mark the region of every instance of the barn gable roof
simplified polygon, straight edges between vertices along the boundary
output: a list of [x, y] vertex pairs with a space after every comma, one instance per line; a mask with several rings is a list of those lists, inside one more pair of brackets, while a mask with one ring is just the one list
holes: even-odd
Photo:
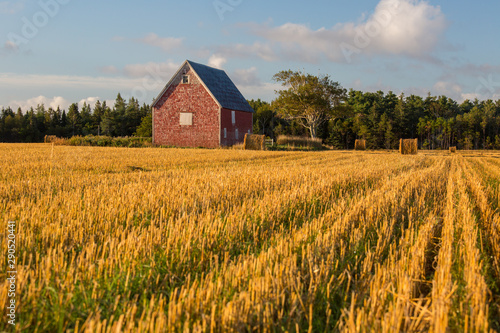
[[174, 79], [185, 65], [187, 63], [197, 76], [218, 104], [223, 108], [240, 111], [250, 112], [254, 112], [252, 108], [226, 73], [222, 70], [214, 68], [187, 60], [182, 65], [179, 70], [172, 78], [156, 99], [153, 104], [154, 107], [161, 97], [172, 83]]

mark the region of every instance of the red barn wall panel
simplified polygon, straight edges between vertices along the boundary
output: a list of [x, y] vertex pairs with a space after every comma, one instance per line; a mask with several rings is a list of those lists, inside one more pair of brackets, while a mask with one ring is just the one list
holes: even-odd
[[[253, 123], [253, 114], [249, 112], [229, 110], [229, 109], [222, 108], [221, 113], [221, 145], [226, 146], [230, 146], [244, 141], [245, 133], [252, 133]], [[236, 112], [235, 113], [235, 124], [232, 123], [232, 111]], [[224, 136], [224, 127], [226, 130], [226, 139]], [[236, 129], [238, 129], [238, 138], [236, 138]]]

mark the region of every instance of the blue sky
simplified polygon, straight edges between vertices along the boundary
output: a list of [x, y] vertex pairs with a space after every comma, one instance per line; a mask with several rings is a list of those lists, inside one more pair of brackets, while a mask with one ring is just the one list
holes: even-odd
[[87, 1], [72, 0], [0, 1], [0, 106], [27, 107], [43, 103], [47, 106], [67, 108], [73, 102], [94, 104], [97, 99], [113, 101], [119, 91], [126, 98], [133, 96], [149, 104], [185, 59], [225, 69], [247, 99], [256, 98], [271, 101], [280, 87], [272, 79], [273, 74], [286, 69], [301, 70], [314, 74], [326, 74], [346, 88], [422, 95], [446, 95], [460, 102], [466, 99], [500, 99], [500, 45], [496, 36], [500, 29], [500, 2], [394, 0], [357, 1], [337, 0], [290, 1], [237, 0], [135, 1], [131, 0]]

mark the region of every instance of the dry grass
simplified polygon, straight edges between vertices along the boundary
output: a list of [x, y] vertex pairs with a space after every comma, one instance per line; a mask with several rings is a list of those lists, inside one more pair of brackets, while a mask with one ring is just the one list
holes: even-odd
[[44, 143], [53, 143], [57, 138], [57, 136], [53, 135], [45, 135], [44, 139]]
[[[243, 143], [239, 143], [232, 145], [230, 148], [234, 150], [245, 150], [245, 144]], [[227, 147], [222, 147], [220, 148], [224, 149]]]
[[44, 143], [51, 143], [55, 145], [69, 145], [69, 140], [64, 138], [60, 138], [54, 135], [46, 135], [44, 138]]
[[[483, 157], [427, 153], [408, 159], [398, 154], [337, 152], [272, 152], [268, 151], [82, 147], [0, 144], [0, 155], [5, 162], [0, 181], [0, 220], [17, 220], [18, 292], [18, 331], [37, 332], [142, 332], [295, 331], [404, 332], [485, 331], [498, 328], [496, 306], [500, 251], [498, 204], [500, 198], [498, 153], [487, 153]], [[8, 301], [5, 274], [0, 273], [0, 304]], [[0, 321], [0, 330], [9, 330], [6, 321]], [[6, 267], [7, 256], [2, 255], [0, 265]], [[4, 250], [7, 244], [3, 236], [0, 243]]]
[[277, 139], [277, 145], [286, 145], [292, 147], [305, 147], [310, 148], [321, 149], [322, 147], [322, 140], [319, 138], [313, 138], [293, 136], [280, 135]]

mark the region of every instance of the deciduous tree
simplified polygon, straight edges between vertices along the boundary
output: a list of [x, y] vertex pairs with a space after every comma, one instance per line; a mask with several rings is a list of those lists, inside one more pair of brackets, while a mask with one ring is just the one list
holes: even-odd
[[312, 138], [317, 137], [318, 128], [325, 122], [337, 116], [341, 112], [346, 95], [346, 90], [337, 82], [332, 81], [328, 75], [322, 76], [321, 77], [303, 73], [299, 71], [282, 71], [274, 75], [274, 80], [282, 84], [286, 89], [277, 91], [278, 96], [273, 105], [279, 115], [287, 119], [297, 119], [301, 125], [308, 129]]

